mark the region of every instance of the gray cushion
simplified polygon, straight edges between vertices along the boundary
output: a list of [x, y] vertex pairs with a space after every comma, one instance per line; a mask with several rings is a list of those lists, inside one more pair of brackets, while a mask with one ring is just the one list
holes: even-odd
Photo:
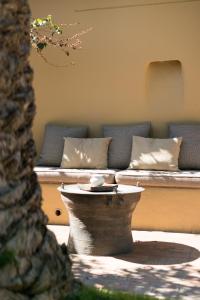
[[109, 147], [108, 158], [108, 167], [110, 168], [117, 169], [121, 169], [128, 168], [130, 162], [132, 145], [132, 136], [135, 136], [148, 137], [150, 132], [150, 124], [151, 123], [147, 122], [146, 123], [126, 125], [109, 125], [103, 126], [103, 136], [106, 137], [112, 137], [112, 139]]
[[180, 149], [179, 162], [179, 168], [182, 169], [200, 169], [200, 125], [186, 124], [170, 124], [169, 127], [169, 136], [172, 137], [182, 137], [182, 144]]
[[68, 127], [59, 125], [51, 124], [47, 124], [45, 128], [45, 132], [44, 137], [42, 149], [38, 163], [38, 165], [47, 166], [60, 166], [62, 158], [63, 151], [64, 145], [64, 137], [84, 138], [87, 137], [87, 132], [88, 130], [86, 126], [80, 127]]

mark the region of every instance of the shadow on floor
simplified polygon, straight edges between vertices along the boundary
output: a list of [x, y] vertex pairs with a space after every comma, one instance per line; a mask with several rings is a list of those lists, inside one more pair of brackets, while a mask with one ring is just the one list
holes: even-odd
[[82, 281], [86, 285], [99, 287], [112, 290], [117, 290], [130, 293], [143, 294], [155, 296], [160, 298], [188, 300], [200, 300], [200, 292], [199, 279], [190, 271], [189, 266], [184, 266], [182, 265], [170, 267], [170, 269], [155, 269], [152, 267], [143, 268], [138, 266], [131, 270], [128, 268], [121, 269], [116, 271], [115, 274], [107, 270], [103, 270], [100, 265], [97, 273], [95, 273], [92, 267], [92, 263], [87, 264], [82, 262], [73, 264], [73, 271], [76, 278]]
[[[102, 287], [108, 289], [125, 291], [131, 293], [147, 294], [162, 298], [189, 300], [200, 300], [200, 277], [199, 260], [194, 261], [200, 257], [199, 251], [192, 247], [177, 243], [159, 242], [151, 241], [149, 242], [135, 242], [133, 245], [133, 250], [130, 254], [119, 255], [114, 257], [86, 256], [72, 255], [73, 265], [73, 270], [75, 277], [79, 279], [86, 285]], [[195, 266], [190, 262], [195, 261]]]
[[147, 242], [137, 242], [133, 243], [133, 250], [129, 253], [115, 256], [115, 258], [120, 259], [134, 263], [140, 264], [157, 265], [164, 265], [179, 264], [194, 261], [200, 257], [200, 252], [195, 248], [183, 244], [166, 242], [149, 241]]

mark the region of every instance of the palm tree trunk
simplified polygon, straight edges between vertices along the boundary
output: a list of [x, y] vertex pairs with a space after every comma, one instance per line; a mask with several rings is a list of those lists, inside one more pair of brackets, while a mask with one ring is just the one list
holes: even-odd
[[4, 264], [0, 264], [0, 300], [23, 300], [27, 299], [42, 300], [56, 300], [60, 299], [71, 290], [73, 280], [71, 270], [71, 265], [65, 245], [59, 246], [53, 234], [46, 229], [47, 219], [41, 208], [41, 193], [36, 174], [33, 171], [35, 152], [35, 147], [31, 130], [33, 119], [35, 113], [34, 94], [32, 87], [33, 74], [28, 61], [30, 46], [29, 33], [30, 11], [26, 0], [0, 0], [0, 258], [7, 256], [7, 260]]

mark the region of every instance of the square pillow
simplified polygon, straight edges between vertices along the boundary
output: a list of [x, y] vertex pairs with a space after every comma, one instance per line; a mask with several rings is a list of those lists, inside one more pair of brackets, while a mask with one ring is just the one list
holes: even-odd
[[181, 136], [182, 138], [182, 142], [180, 151], [179, 162], [179, 168], [182, 169], [200, 169], [200, 124], [170, 124], [169, 127], [169, 135], [170, 137]]
[[175, 171], [179, 170], [178, 167], [178, 160], [182, 138], [162, 139], [145, 138], [133, 136], [131, 159], [129, 167], [131, 169], [154, 170], [158, 170]]
[[103, 136], [106, 137], [112, 137], [112, 140], [109, 147], [108, 158], [108, 166], [109, 168], [118, 169], [124, 169], [128, 168], [130, 161], [131, 156], [132, 140], [132, 135], [137, 136], [148, 137], [150, 133], [150, 128], [151, 126], [149, 122], [145, 122], [145, 123], [138, 124], [124, 125], [109, 125], [103, 126]]
[[38, 163], [38, 165], [45, 166], [60, 166], [62, 158], [63, 151], [64, 145], [64, 137], [84, 138], [87, 137], [88, 132], [88, 128], [86, 126], [80, 127], [70, 127], [52, 124], [47, 124], [45, 127], [45, 131], [42, 149]]
[[89, 138], [85, 139], [77, 138], [64, 138], [65, 141], [64, 146], [63, 155], [61, 165], [62, 168], [71, 168], [102, 169], [107, 169], [107, 157], [108, 149], [111, 138]]

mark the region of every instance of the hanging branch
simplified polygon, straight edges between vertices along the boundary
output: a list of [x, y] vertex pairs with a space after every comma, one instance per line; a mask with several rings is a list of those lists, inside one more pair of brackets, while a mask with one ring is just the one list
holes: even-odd
[[57, 24], [53, 22], [51, 14], [44, 18], [38, 18], [34, 19], [31, 23], [30, 33], [31, 43], [33, 47], [37, 50], [37, 52], [45, 62], [55, 67], [65, 67], [70, 64], [60, 66], [53, 63], [49, 62], [47, 58], [44, 56], [43, 51], [47, 46], [51, 46], [57, 48], [62, 51], [65, 55], [69, 56], [71, 50], [80, 49], [82, 44], [80, 37], [90, 31], [93, 28], [90, 28], [69, 36], [64, 34], [64, 27], [70, 27], [78, 24], [79, 23], [69, 24]]

